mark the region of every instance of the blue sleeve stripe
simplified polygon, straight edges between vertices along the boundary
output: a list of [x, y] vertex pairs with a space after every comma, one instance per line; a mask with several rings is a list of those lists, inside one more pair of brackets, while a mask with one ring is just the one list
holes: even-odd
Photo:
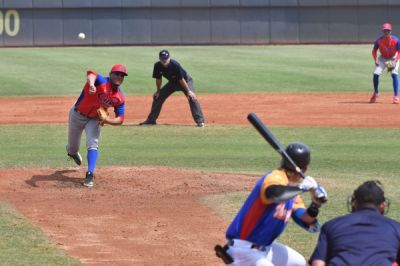
[[97, 77], [94, 85], [97, 86], [102, 85], [100, 84], [104, 84], [108, 82], [108, 78], [104, 77], [99, 74], [97, 74]]
[[125, 114], [125, 102], [120, 105], [115, 107], [114, 106], [114, 111], [116, 116], [118, 117], [120, 116], [124, 116]]
[[303, 208], [297, 208], [292, 215], [292, 217], [295, 223], [299, 225], [301, 227], [305, 229], [308, 229], [309, 226], [304, 223], [301, 219], [306, 210]]

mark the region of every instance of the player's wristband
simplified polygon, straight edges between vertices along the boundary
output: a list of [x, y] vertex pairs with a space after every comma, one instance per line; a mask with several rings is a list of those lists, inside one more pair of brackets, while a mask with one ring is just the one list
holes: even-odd
[[318, 216], [319, 212], [319, 205], [318, 205], [313, 202], [312, 202], [309, 207], [308, 207], [306, 211], [308, 215], [314, 218]]

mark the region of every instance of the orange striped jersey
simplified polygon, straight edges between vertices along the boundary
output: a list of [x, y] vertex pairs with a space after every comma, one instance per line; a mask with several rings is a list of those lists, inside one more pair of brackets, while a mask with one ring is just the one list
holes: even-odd
[[268, 200], [265, 195], [266, 189], [272, 185], [289, 185], [289, 180], [284, 170], [275, 170], [269, 171], [259, 179], [242, 207], [228, 228], [226, 234], [227, 239], [240, 239], [249, 241], [256, 244], [266, 246], [271, 244], [283, 232], [287, 225], [289, 218], [293, 217], [297, 223], [301, 223], [300, 219], [305, 211], [305, 205], [299, 195], [286, 201], [279, 203], [274, 203]]

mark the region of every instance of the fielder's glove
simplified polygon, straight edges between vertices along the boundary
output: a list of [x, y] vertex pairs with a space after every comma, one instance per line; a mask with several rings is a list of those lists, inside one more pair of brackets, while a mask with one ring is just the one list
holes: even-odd
[[314, 178], [309, 176], [306, 176], [298, 186], [299, 188], [305, 192], [306, 191], [314, 190], [317, 189], [318, 185]]
[[102, 127], [104, 125], [106, 120], [108, 119], [109, 115], [109, 114], [106, 109], [102, 108], [104, 107], [99, 107], [97, 110], [99, 122], [99, 123]]
[[388, 60], [390, 61], [386, 61], [385, 64], [387, 68], [387, 71], [390, 72], [395, 69], [397, 62], [394, 60]]

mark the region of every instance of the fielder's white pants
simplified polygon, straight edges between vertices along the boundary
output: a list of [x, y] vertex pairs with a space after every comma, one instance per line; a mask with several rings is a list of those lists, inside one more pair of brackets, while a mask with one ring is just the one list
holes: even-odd
[[306, 262], [305, 258], [299, 253], [293, 249], [289, 247], [279, 243], [275, 242], [266, 248], [266, 251], [261, 251], [257, 249], [251, 248], [252, 243], [244, 240], [234, 239], [233, 242], [234, 242], [233, 246], [229, 246], [228, 252], [234, 260], [234, 262], [228, 265], [235, 266], [305, 266]]
[[[379, 58], [379, 65], [375, 67], [374, 74], [379, 75], [381, 75], [385, 69], [386, 67], [385, 63], [388, 61], [394, 60], [397, 55], [395, 57], [391, 58], [385, 58], [380, 55]], [[399, 63], [399, 61], [398, 60], [394, 69], [393, 69], [391, 73], [397, 75], [398, 75]]]

